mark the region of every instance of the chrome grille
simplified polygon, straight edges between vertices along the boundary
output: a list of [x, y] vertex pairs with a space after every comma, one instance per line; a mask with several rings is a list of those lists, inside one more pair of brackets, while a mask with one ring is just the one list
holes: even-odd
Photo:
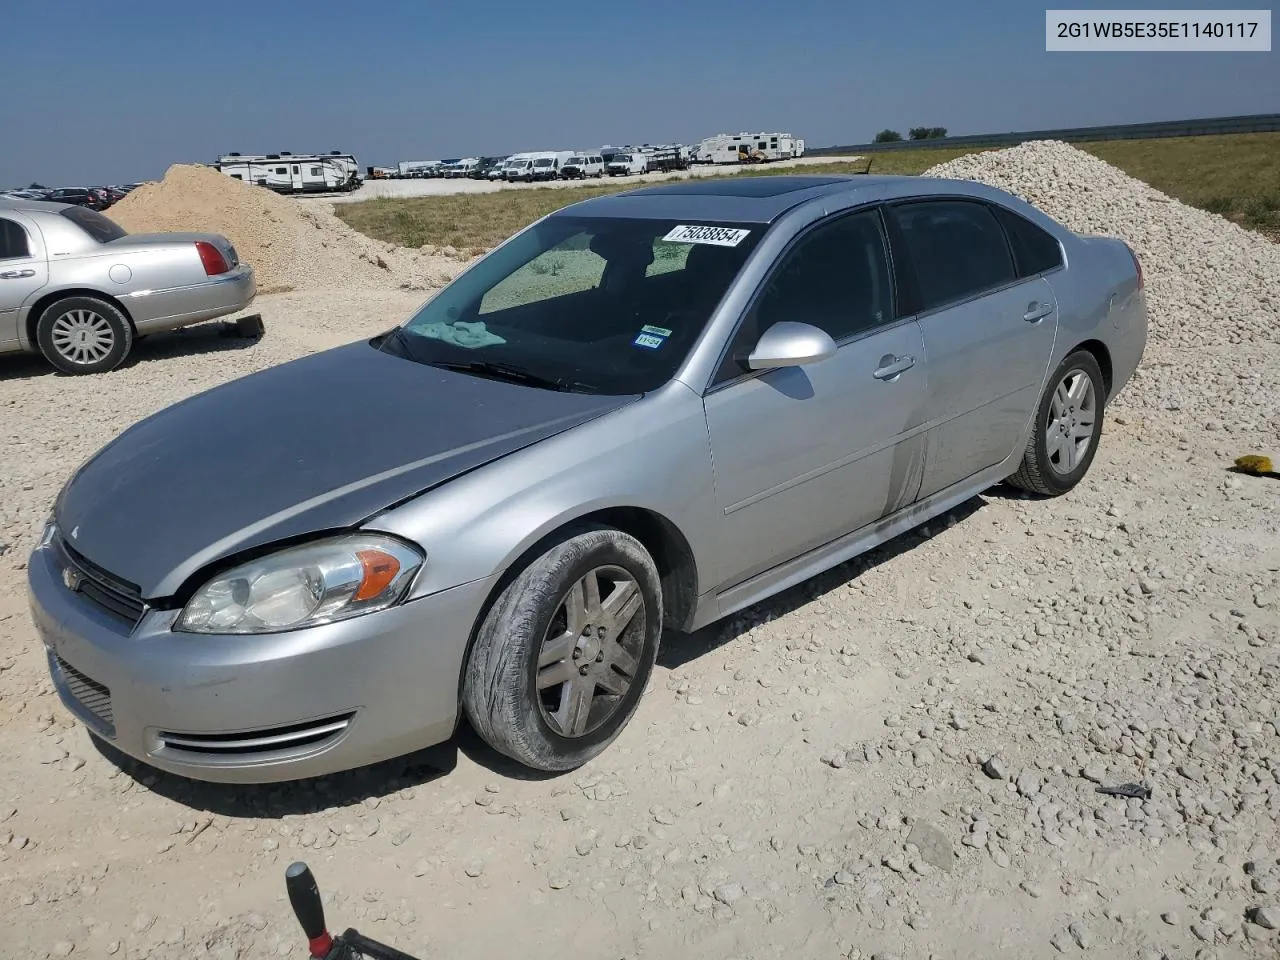
[[104, 685], [95, 681], [79, 671], [56, 654], [51, 654], [52, 658], [68, 694], [86, 711], [98, 720], [107, 735], [114, 736], [114, 717], [110, 690]]
[[125, 621], [131, 626], [136, 625], [144, 612], [145, 604], [137, 587], [112, 576], [86, 559], [72, 548], [59, 534], [56, 542], [65, 561], [77, 576], [77, 583], [73, 589], [100, 608]]

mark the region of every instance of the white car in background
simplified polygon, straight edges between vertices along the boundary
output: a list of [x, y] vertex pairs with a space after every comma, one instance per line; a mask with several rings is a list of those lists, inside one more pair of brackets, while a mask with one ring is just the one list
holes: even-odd
[[[220, 235], [187, 233], [130, 234], [106, 216], [82, 206], [35, 200], [0, 199], [0, 353], [36, 353], [64, 374], [89, 374], [110, 371], [125, 361], [136, 338], [229, 315], [249, 306], [257, 294], [253, 268], [240, 262], [232, 243]], [[237, 325], [243, 335], [261, 334], [259, 319], [251, 326]]]

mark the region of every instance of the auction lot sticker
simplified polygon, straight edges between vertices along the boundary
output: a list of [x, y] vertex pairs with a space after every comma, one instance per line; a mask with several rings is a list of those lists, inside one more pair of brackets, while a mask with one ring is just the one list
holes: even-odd
[[661, 239], [671, 242], [707, 244], [730, 247], [735, 247], [750, 234], [750, 230], [746, 229], [711, 226], [680, 225], [675, 227]]

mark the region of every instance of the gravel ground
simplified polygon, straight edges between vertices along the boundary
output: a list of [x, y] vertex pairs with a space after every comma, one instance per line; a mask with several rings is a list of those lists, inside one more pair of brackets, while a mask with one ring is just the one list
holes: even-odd
[[[736, 165], [698, 165], [684, 171], [582, 181], [564, 180], [533, 183], [504, 183], [457, 178], [441, 179], [369, 180], [358, 189], [349, 194], [320, 197], [299, 197], [294, 201], [312, 205], [354, 202], [377, 198], [435, 196], [468, 193], [485, 193], [511, 189], [564, 188], [580, 186], [584, 183], [632, 182], [638, 184], [690, 177], [720, 176], [738, 173], [742, 168]], [[766, 166], [771, 171], [833, 163], [852, 163], [864, 158], [857, 156], [822, 156], [772, 162]]]
[[[321, 781], [261, 789], [193, 784], [104, 756], [53, 696], [23, 597], [24, 554], [62, 478], [122, 427], [168, 403], [251, 370], [381, 330], [413, 308], [423, 294], [387, 289], [313, 291], [263, 297], [268, 337], [249, 347], [199, 331], [145, 341], [134, 366], [92, 380], [55, 377], [23, 359], [0, 366], [4, 463], [0, 479], [0, 749], [8, 773], [0, 787], [0, 909], [11, 919], [0, 956], [240, 959], [305, 954], [283, 893], [283, 868], [302, 857], [316, 870], [333, 928], [351, 925], [425, 958], [702, 957], [720, 960], [1045, 957], [1187, 958], [1276, 957], [1280, 915], [1280, 483], [1225, 471], [1240, 453], [1280, 453], [1272, 385], [1280, 374], [1275, 250], [1220, 220], [1160, 199], [1070, 149], [1051, 144], [1003, 152], [943, 172], [1011, 183], [1068, 221], [1084, 219], [1140, 245], [1153, 304], [1150, 362], [1112, 409], [1092, 472], [1069, 497], [1040, 502], [997, 488], [884, 548], [692, 637], [669, 637], [638, 717], [605, 756], [565, 778], [527, 779], [464, 736], [458, 768], [439, 777], [413, 757]], [[1128, 783], [1151, 791], [1144, 799], [1099, 792]]]

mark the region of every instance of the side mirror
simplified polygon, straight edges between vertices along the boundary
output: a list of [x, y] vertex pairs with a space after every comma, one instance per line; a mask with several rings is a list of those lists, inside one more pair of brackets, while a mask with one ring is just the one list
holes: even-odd
[[774, 324], [763, 334], [746, 362], [751, 370], [758, 370], [812, 364], [833, 357], [838, 349], [834, 341], [825, 331], [809, 324], [783, 321]]

